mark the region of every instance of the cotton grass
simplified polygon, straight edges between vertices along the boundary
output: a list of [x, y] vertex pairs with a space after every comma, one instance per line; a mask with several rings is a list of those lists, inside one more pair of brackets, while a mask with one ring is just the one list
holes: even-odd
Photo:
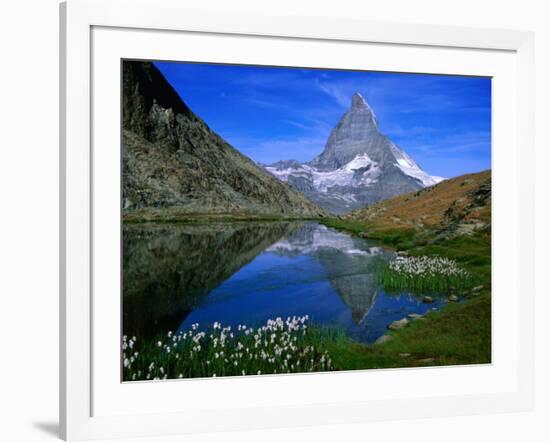
[[[273, 374], [324, 371], [333, 370], [332, 362], [328, 352], [319, 350], [322, 340], [334, 339], [337, 331], [307, 327], [308, 315], [300, 317], [277, 318], [256, 329], [245, 325], [239, 325], [234, 328], [216, 322], [203, 330], [198, 324], [193, 324], [188, 331], [176, 333], [169, 332], [163, 338], [140, 342], [134, 337], [124, 336], [122, 342], [123, 381], [230, 376]], [[135, 350], [132, 354], [128, 353], [130, 348]]]
[[474, 282], [472, 276], [458, 265], [456, 261], [443, 257], [416, 256], [406, 257], [398, 256], [395, 260], [389, 263], [380, 273], [380, 281], [386, 290], [408, 290], [420, 292], [447, 292], [451, 290], [464, 290], [472, 286]]

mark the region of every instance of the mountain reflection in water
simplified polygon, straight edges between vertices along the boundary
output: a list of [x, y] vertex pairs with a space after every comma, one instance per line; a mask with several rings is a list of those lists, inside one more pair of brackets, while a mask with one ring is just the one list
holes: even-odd
[[364, 239], [352, 237], [315, 222], [234, 222], [180, 225], [127, 225], [123, 231], [123, 328], [125, 334], [149, 337], [172, 330], [187, 329], [194, 323], [208, 325], [218, 321], [226, 325], [260, 325], [270, 318], [309, 314], [313, 323], [343, 328], [352, 339], [364, 342], [372, 342], [384, 333], [388, 324], [411, 313], [424, 313], [429, 307], [410, 294], [388, 295], [379, 288], [376, 279], [376, 267], [391, 256], [380, 247], [373, 247]]

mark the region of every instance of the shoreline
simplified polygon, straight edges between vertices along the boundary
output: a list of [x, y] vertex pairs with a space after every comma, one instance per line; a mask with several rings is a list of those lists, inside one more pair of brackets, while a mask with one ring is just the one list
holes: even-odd
[[323, 217], [288, 216], [266, 215], [242, 214], [188, 214], [164, 216], [132, 214], [126, 214], [122, 213], [122, 224], [141, 224], [146, 223], [169, 224], [190, 224], [203, 223], [228, 222], [252, 222], [257, 221], [274, 222], [297, 221], [321, 221]]

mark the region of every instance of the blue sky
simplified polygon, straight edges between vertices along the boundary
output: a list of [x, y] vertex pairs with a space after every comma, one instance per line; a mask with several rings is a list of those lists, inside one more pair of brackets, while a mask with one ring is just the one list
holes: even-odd
[[213, 129], [237, 149], [257, 162], [270, 163], [283, 159], [310, 160], [322, 151], [330, 132], [350, 105], [353, 93], [357, 91], [362, 94], [376, 114], [380, 130], [415, 159], [424, 170], [433, 175], [448, 177], [489, 169], [491, 165], [491, 80], [486, 78], [413, 74], [223, 65], [165, 62], [154, 63], [189, 107]]

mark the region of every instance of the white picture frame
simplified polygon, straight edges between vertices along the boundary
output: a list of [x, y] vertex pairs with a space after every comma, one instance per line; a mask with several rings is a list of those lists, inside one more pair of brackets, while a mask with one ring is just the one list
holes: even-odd
[[[158, 436], [178, 433], [358, 422], [373, 420], [528, 410], [533, 406], [533, 245], [533, 169], [534, 165], [533, 116], [533, 34], [528, 32], [459, 28], [442, 26], [383, 23], [309, 17], [244, 14], [188, 8], [176, 0], [70, 0], [61, 4], [61, 58], [60, 249], [60, 426], [63, 439], [71, 440], [139, 436]], [[515, 95], [507, 98], [512, 104], [509, 116], [515, 135], [510, 142], [511, 159], [496, 162], [495, 171], [506, 171], [507, 196], [511, 202], [508, 216], [514, 220], [508, 229], [516, 256], [505, 270], [515, 281], [505, 291], [514, 309], [494, 309], [493, 318], [500, 324], [510, 321], [514, 340], [513, 355], [502, 364], [508, 370], [505, 382], [483, 390], [434, 396], [424, 387], [424, 393], [412, 390], [403, 396], [353, 399], [353, 395], [338, 395], [338, 386], [358, 382], [364, 377], [384, 378], [386, 371], [288, 376], [285, 388], [309, 388], [312, 393], [328, 378], [332, 382], [322, 397], [313, 395], [287, 403], [273, 399], [261, 402], [251, 397], [249, 402], [206, 408], [170, 409], [170, 391], [187, 388], [191, 397], [202, 389], [211, 395], [216, 389], [230, 395], [268, 388], [283, 390], [276, 377], [252, 377], [246, 382], [242, 379], [222, 379], [211, 385], [171, 382], [151, 383], [137, 394], [167, 399], [164, 409], [124, 409], [124, 402], [109, 396], [94, 397], [103, 387], [114, 390], [107, 382], [97, 364], [101, 352], [92, 350], [100, 338], [94, 330], [94, 318], [103, 304], [94, 297], [94, 238], [103, 233], [92, 227], [98, 216], [92, 209], [95, 193], [102, 192], [93, 176], [103, 165], [94, 158], [93, 105], [101, 105], [92, 88], [96, 71], [92, 65], [94, 50], [101, 49], [101, 39], [92, 36], [98, 30], [124, 30], [138, 34], [148, 32], [152, 47], [157, 39], [175, 39], [182, 34], [212, 38], [249, 38], [286, 41], [322, 43], [354, 46], [405, 47], [410, 51], [465, 51], [507, 54], [508, 60], [502, 69], [509, 69]], [[420, 376], [445, 379], [461, 376], [472, 384], [477, 374], [476, 368], [468, 369], [432, 368], [406, 371], [390, 370], [391, 376]], [[105, 402], [117, 403], [118, 409], [103, 406], [100, 413], [97, 408]], [[143, 49], [143, 58], [154, 57]], [[133, 395], [128, 391], [119, 391], [119, 395]], [[500, 221], [495, 211], [495, 224]], [[241, 417], [246, 407], [246, 420]], [[493, 297], [500, 294], [494, 288]]]

